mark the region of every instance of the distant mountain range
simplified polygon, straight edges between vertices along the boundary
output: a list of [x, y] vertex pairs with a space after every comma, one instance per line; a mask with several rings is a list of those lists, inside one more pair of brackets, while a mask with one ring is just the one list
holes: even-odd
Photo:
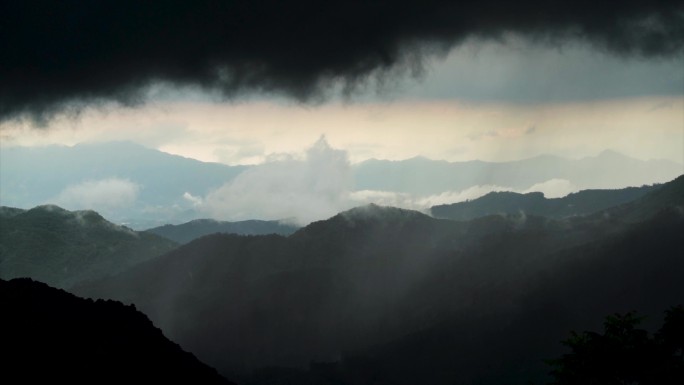
[[[169, 154], [128, 142], [110, 142], [64, 146], [32, 147], [3, 147], [0, 153], [0, 205], [28, 208], [44, 204], [57, 204], [64, 207], [96, 210], [111, 220], [138, 230], [169, 224], [178, 224], [207, 216], [198, 206], [207, 195], [249, 168], [249, 166], [231, 166], [215, 163], [208, 163]], [[535, 185], [560, 178], [578, 189], [616, 188], [666, 182], [684, 173], [684, 165], [664, 160], [641, 161], [608, 150], [596, 156], [575, 160], [546, 155], [517, 161], [499, 163], [478, 161], [460, 162], [435, 161], [420, 157], [400, 161], [370, 160], [351, 166], [354, 183], [353, 191], [371, 190], [427, 196], [460, 191], [476, 186], [489, 186], [524, 191]]]
[[211, 190], [217, 188], [243, 171], [246, 167], [203, 162], [154, 150], [129, 142], [110, 142], [106, 143], [80, 144], [72, 147], [62, 146], [32, 147], [3, 147], [0, 153], [0, 194], [2, 205], [26, 208], [48, 203], [60, 203], [55, 201], [66, 189], [87, 182], [115, 179], [126, 181], [137, 187], [137, 196], [132, 204], [114, 208], [108, 211], [103, 207], [86, 207], [101, 212], [117, 222], [126, 222], [138, 229], [161, 225], [170, 220], [180, 222], [197, 218], [192, 203], [183, 197], [187, 193], [193, 196], [204, 196]]
[[139, 232], [109, 222], [94, 211], [68, 211], [52, 204], [25, 210], [0, 206], [0, 278], [7, 279], [19, 277], [30, 277], [60, 288], [66, 288], [79, 281], [99, 278], [123, 271], [132, 266], [168, 252], [178, 245], [174, 242], [151, 233]]
[[684, 230], [684, 175], [630, 202], [595, 213], [558, 220], [530, 215], [493, 215], [460, 222], [436, 219], [413, 211], [369, 205], [344, 212], [324, 221], [315, 222], [286, 237], [276, 235], [248, 236], [217, 234], [204, 237], [117, 275], [74, 287], [75, 293], [96, 298], [112, 298], [136, 305], [173, 339], [224, 374], [237, 372], [246, 382], [340, 384], [367, 384], [371, 378], [378, 383], [408, 384], [499, 383], [542, 383], [548, 370], [542, 360], [560, 355], [568, 329], [596, 329], [603, 315], [637, 309], [651, 315], [682, 302], [684, 290], [684, 243], [680, 240]]
[[537, 192], [523, 194], [511, 192], [491, 192], [479, 198], [464, 202], [434, 206], [429, 210], [434, 217], [456, 220], [468, 220], [483, 216], [501, 214], [526, 214], [559, 219], [561, 218], [588, 214], [632, 201], [658, 189], [660, 185], [632, 187], [622, 189], [604, 190], [585, 190], [570, 194], [562, 198], [545, 198], [543, 193]]
[[476, 161], [458, 162], [436, 161], [421, 157], [399, 161], [377, 160], [369, 160], [356, 165], [354, 169], [357, 190], [378, 190], [410, 193], [422, 195], [437, 194], [446, 191], [461, 191], [473, 186], [493, 185], [506, 187], [518, 190], [524, 190], [534, 185], [554, 179], [568, 180], [579, 189], [610, 189], [666, 182], [684, 173], [684, 165], [665, 160], [655, 160], [643, 161], [628, 157], [619, 153], [607, 150], [596, 156], [575, 160], [546, 155], [510, 162], [490, 162]]
[[141, 313], [133, 307], [112, 301], [93, 301], [80, 298], [68, 293], [28, 279], [17, 279], [6, 281], [0, 279], [0, 301], [3, 310], [0, 320], [0, 337], [2, 341], [3, 363], [0, 379], [4, 383], [57, 383], [80, 384], [162, 383], [231, 384], [210, 368], [169, 340]]
[[204, 236], [216, 233], [220, 233], [244, 235], [258, 235], [277, 234], [286, 236], [295, 232], [300, 227], [293, 225], [287, 224], [280, 221], [272, 221], [250, 220], [233, 222], [221, 221], [210, 219], [199, 219], [178, 225], [166, 225], [146, 230], [146, 231], [166, 238], [180, 244], [184, 244]]

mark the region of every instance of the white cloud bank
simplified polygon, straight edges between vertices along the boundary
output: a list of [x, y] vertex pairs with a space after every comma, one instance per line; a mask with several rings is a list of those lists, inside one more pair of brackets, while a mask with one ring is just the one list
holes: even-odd
[[544, 182], [535, 184], [529, 188], [519, 192], [523, 193], [536, 192], [543, 192], [546, 198], [558, 198], [563, 197], [571, 193], [579, 191], [580, 189], [569, 181], [564, 179], [552, 179]]
[[507, 186], [485, 185], [474, 186], [461, 191], [447, 191], [437, 195], [423, 196], [388, 191], [354, 190], [352, 170], [346, 150], [332, 149], [322, 136], [303, 156], [285, 155], [271, 156], [271, 161], [249, 169], [203, 198], [187, 194], [183, 197], [189, 201], [205, 215], [220, 220], [273, 219], [285, 219], [300, 225], [327, 218], [352, 207], [372, 203], [424, 211], [435, 205], [453, 203], [477, 198], [493, 191], [511, 191], [525, 193], [536, 191], [543, 192], [547, 198], [560, 197], [579, 190], [570, 181], [562, 179], [552, 179], [532, 186], [524, 190], [516, 190]]
[[124, 208], [132, 206], [136, 201], [140, 187], [139, 185], [126, 179], [112, 178], [93, 180], [71, 185], [64, 188], [56, 198], [52, 200], [55, 204], [71, 210], [93, 209], [98, 211], [102, 210], [106, 211]]
[[348, 196], [353, 186], [351, 168], [346, 151], [332, 149], [323, 136], [314, 145], [307, 150], [303, 158], [298, 159], [293, 156], [281, 156], [276, 160], [253, 167], [244, 172], [228, 183], [207, 195], [200, 209], [212, 218], [233, 220], [256, 219], [288, 219], [300, 224], [305, 224], [315, 220], [324, 219], [352, 206]]

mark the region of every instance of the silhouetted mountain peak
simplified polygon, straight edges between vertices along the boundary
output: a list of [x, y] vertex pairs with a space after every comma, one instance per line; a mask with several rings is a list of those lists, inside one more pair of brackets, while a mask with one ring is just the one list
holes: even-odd
[[617, 164], [628, 163], [641, 164], [646, 163], [639, 160], [628, 156], [614, 150], [606, 149], [601, 152], [595, 156], [586, 157], [580, 160], [586, 162], [598, 162], [599, 165], [610, 164]]
[[376, 204], [368, 204], [368, 205], [356, 207], [338, 214], [326, 220], [314, 222], [294, 233], [292, 237], [296, 239], [316, 239], [325, 242], [343, 242], [347, 244], [354, 243], [351, 239], [365, 239], [379, 233], [396, 235], [410, 233], [421, 232], [432, 227], [436, 220], [420, 212], [392, 207], [381, 206]]
[[69, 211], [57, 205], [53, 204], [47, 204], [43, 205], [40, 205], [28, 210], [27, 212], [29, 213], [38, 212], [45, 212], [50, 213], [68, 215]]
[[[372, 166], [390, 165], [397, 166], [425, 166], [438, 165], [443, 166], [453, 163], [445, 160], [436, 160], [420, 155], [418, 155], [413, 157], [399, 160], [395, 160], [372, 158], [363, 161], [356, 165], [357, 167]], [[480, 162], [482, 161], [475, 161], [463, 162], [465, 163], [476, 162]]]
[[32, 209], [16, 214], [16, 217], [28, 220], [37, 220], [41, 218], [46, 221], [51, 221], [55, 226], [58, 222], [64, 225], [70, 225], [96, 227], [102, 227], [123, 232], [137, 237], [137, 234], [132, 230], [124, 226], [118, 225], [108, 221], [97, 212], [93, 210], [84, 210], [70, 211], [54, 204], [47, 204], [32, 208]]
[[70, 211], [55, 205], [43, 205], [11, 215], [0, 215], [0, 259], [0, 278], [30, 277], [35, 278], [55, 286], [66, 287], [81, 280], [95, 278], [118, 272], [126, 268], [169, 251], [177, 245], [173, 242], [153, 234], [136, 232], [126, 227], [109, 222], [98, 213], [92, 210]]
[[437, 160], [431, 159], [421, 155], [417, 155], [413, 157], [406, 160], [406, 162], [420, 163], [424, 163], [439, 162], [444, 162], [441, 160]]
[[79, 225], [84, 226], [105, 226], [113, 229], [120, 230], [126, 232], [130, 234], [135, 234], [134, 231], [124, 226], [118, 225], [108, 221], [97, 212], [92, 210], [78, 210], [71, 213], [74, 219]]
[[356, 207], [338, 214], [342, 218], [353, 221], [366, 220], [399, 221], [403, 221], [421, 218], [429, 218], [428, 216], [416, 211], [410, 210], [387, 206], [383, 206], [372, 203], [367, 205]]
[[[560, 156], [548, 154], [542, 154], [534, 156], [527, 158], [522, 159], [512, 162], [527, 163], [552, 162], [565, 161], [569, 160]], [[507, 163], [505, 162], [496, 162], [499, 163]]]
[[545, 198], [544, 192], [538, 192], [520, 193], [509, 191], [492, 191], [477, 199], [501, 198], [512, 197], [521, 197], [532, 200], [541, 199]]
[[179, 346], [166, 338], [150, 320], [133, 306], [127, 306], [119, 302], [83, 299], [40, 282], [25, 278], [8, 281], [0, 280], [0, 301], [3, 305], [3, 351], [7, 354], [4, 361], [2, 379], [11, 382], [64, 382], [80, 384], [90, 383], [163, 382], [173, 381], [212, 384], [230, 384], [213, 369], [200, 362], [191, 354], [182, 350]]
[[611, 149], [607, 149], [600, 152], [597, 156], [597, 158], [610, 159], [633, 159], [623, 154]]
[[186, 222], [190, 225], [198, 225], [217, 224], [221, 222], [219, 221], [214, 219], [208, 218], [204, 218], [200, 219], [197, 219]]

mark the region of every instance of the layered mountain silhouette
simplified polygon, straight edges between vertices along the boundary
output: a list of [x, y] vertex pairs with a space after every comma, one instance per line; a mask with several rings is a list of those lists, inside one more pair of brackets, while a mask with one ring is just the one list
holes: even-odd
[[[79, 144], [71, 147], [61, 146], [33, 147], [4, 147], [0, 154], [0, 205], [28, 208], [47, 203], [55, 203], [64, 207], [94, 209], [116, 223], [122, 223], [137, 230], [146, 229], [170, 223], [179, 224], [206, 216], [206, 212], [198, 209], [202, 201], [210, 192], [231, 181], [249, 167], [203, 162], [169, 154], [128, 142], [109, 142], [103, 143]], [[683, 173], [683, 166], [672, 161], [660, 160], [641, 161], [612, 151], [606, 151], [596, 156], [576, 160], [546, 155], [517, 161], [496, 163], [479, 161], [459, 162], [438, 161], [420, 157], [399, 161], [369, 160], [351, 166], [353, 181], [352, 191], [371, 190], [429, 196], [450, 192], [459, 192], [475, 186], [489, 186], [525, 191], [535, 185], [559, 178], [577, 189], [614, 188], [666, 182]], [[89, 206], [82, 206], [82, 195], [94, 200]], [[112, 183], [125, 190], [117, 195]]]
[[126, 227], [113, 224], [94, 211], [69, 211], [53, 205], [44, 205], [28, 210], [0, 207], [0, 278], [7, 279], [19, 277], [30, 277], [57, 287], [66, 288], [79, 281], [99, 278], [123, 271], [132, 266], [168, 252], [177, 246], [175, 242], [150, 233], [134, 231]]
[[[664, 210], [650, 220], [631, 227], [627, 231], [596, 241], [548, 254], [549, 262], [525, 280], [501, 282], [500, 286], [479, 291], [479, 301], [463, 312], [453, 314], [428, 327], [393, 341], [358, 351], [337, 362], [322, 373], [320, 367], [307, 371], [305, 377], [324, 378], [332, 373], [338, 379], [382, 378], [386, 382], [395, 384], [428, 383], [436, 384], [461, 383], [517, 384], [544, 383], [550, 369], [544, 360], [567, 352], [560, 343], [571, 330], [598, 329], [602, 320], [600, 314], [624, 313], [638, 309], [640, 313], [649, 315], [648, 324], [652, 326], [658, 323], [661, 310], [683, 302], [684, 284], [679, 277], [684, 273], [684, 246], [680, 240], [684, 228], [684, 220], [679, 209]], [[451, 281], [447, 273], [441, 281], [427, 281], [419, 298], [434, 298], [459, 285]], [[521, 258], [514, 263], [525, 264], [525, 259]], [[496, 269], [491, 260], [489, 269]]]
[[467, 220], [488, 215], [507, 214], [517, 214], [521, 213], [559, 219], [572, 216], [585, 215], [629, 202], [657, 189], [659, 185], [652, 186], [632, 187], [610, 190], [583, 190], [579, 192], [570, 194], [562, 198], [545, 198], [543, 193], [537, 192], [523, 194], [512, 192], [492, 192], [473, 200], [451, 204], [434, 206], [429, 210], [434, 217], [456, 220]]
[[248, 380], [276, 383], [386, 384], [521, 383], [544, 380], [547, 369], [542, 360], [559, 355], [569, 328], [594, 329], [605, 314], [636, 309], [651, 315], [682, 301], [684, 290], [684, 251], [681, 236], [684, 231], [684, 175], [626, 204], [587, 215], [558, 220], [530, 215], [495, 215], [462, 222], [440, 220], [412, 211], [370, 205], [344, 212], [325, 221], [315, 222], [287, 237], [275, 235], [262, 236], [210, 235], [187, 244], [167, 254], [114, 276], [73, 288], [77, 294], [98, 298], [111, 298], [135, 304], [177, 342], [223, 373], [237, 373]]
[[169, 224], [149, 229], [145, 231], [164, 237], [180, 244], [184, 244], [201, 237], [216, 233], [222, 233], [244, 235], [265, 235], [270, 234], [289, 235], [295, 232], [299, 227], [279, 221], [273, 221], [251, 220], [232, 222], [209, 219], [198, 219], [178, 225], [171, 225]]
[[0, 279], [0, 302], [2, 309], [0, 320], [0, 337], [2, 341], [3, 363], [0, 378], [4, 383], [58, 383], [81, 384], [104, 383], [108, 384], [135, 383], [165, 383], [231, 384], [214, 370], [196, 359], [193, 355], [184, 351], [176, 344], [168, 340], [150, 320], [132, 306], [127, 306], [115, 301], [95, 301], [79, 298], [66, 292], [29, 279], [17, 279], [6, 281]]
[[374, 159], [362, 162], [354, 167], [357, 190], [379, 190], [428, 195], [449, 191], [461, 191], [473, 186], [482, 186], [486, 185], [501, 186], [518, 190], [524, 190], [534, 185], [554, 179], [568, 180], [579, 189], [608, 189], [671, 181], [684, 172], [683, 166], [672, 161], [660, 160], [643, 161], [628, 157], [614, 151], [606, 150], [598, 155], [575, 160], [546, 155], [510, 162], [494, 162], [474, 161], [458, 162], [436, 161], [421, 157], [398, 161], [378, 160]]

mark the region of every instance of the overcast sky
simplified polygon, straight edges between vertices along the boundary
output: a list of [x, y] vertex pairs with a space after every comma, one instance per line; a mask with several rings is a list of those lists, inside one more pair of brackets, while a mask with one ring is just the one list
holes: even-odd
[[499, 161], [523, 158], [545, 153], [577, 158], [612, 149], [640, 159], [662, 158], [684, 163], [684, 7], [681, 1], [583, 2], [550, 5], [544, 1], [529, 0], [512, 4], [504, 1], [482, 2], [335, 2], [324, 5], [308, 2], [225, 2], [167, 3], [162, 7], [133, 1], [101, 2], [86, 5], [70, 0], [58, 7], [50, 2], [34, 1], [3, 5], [0, 47], [4, 58], [0, 73], [0, 134], [2, 145], [72, 144], [90, 141], [129, 140], [172, 153], [203, 160], [237, 164], [258, 164], [288, 152], [301, 154], [323, 134], [334, 148], [346, 150], [353, 163], [370, 158], [402, 159], [420, 155], [435, 159], [456, 160], [481, 159]]
[[[373, 158], [397, 160], [418, 156], [453, 161], [473, 160], [510, 161], [546, 154], [575, 158], [594, 156], [608, 148], [639, 159], [665, 159], [684, 164], [684, 0], [666, 1], [465, 1], [296, 1], [167, 1], [160, 4], [130, 0], [87, 2], [35, 0], [0, 4], [0, 146], [37, 146], [125, 140], [186, 157], [229, 164], [262, 164], [203, 196], [179, 195], [176, 199], [218, 219], [276, 219], [294, 216], [303, 224], [361, 203], [376, 202], [415, 208], [465, 199], [510, 186], [475, 186], [465, 191], [439, 191], [438, 201], [384, 191], [356, 191], [350, 178], [351, 164]], [[100, 208], [102, 200], [135, 209], [145, 180], [133, 182], [118, 175], [106, 175], [63, 187], [56, 201], [71, 208]], [[571, 181], [554, 179], [519, 191], [540, 191], [558, 197], [578, 189]]]
[[500, 161], [523, 158], [545, 153], [575, 158], [596, 154], [605, 149], [613, 149], [641, 159], [664, 158], [684, 164], [684, 65], [682, 57], [652, 59], [615, 57], [578, 44], [555, 47], [538, 47], [515, 38], [503, 43], [471, 41], [453, 49], [448, 56], [429, 59], [421, 76], [390, 79], [383, 85], [372, 84], [348, 98], [333, 94], [329, 99], [312, 103], [293, 101], [279, 96], [258, 95], [225, 102], [201, 92], [157, 87], [149, 92], [149, 103], [133, 107], [107, 106], [87, 109], [77, 117], [63, 114], [37, 129], [28, 120], [2, 122], [2, 145], [73, 144], [86, 141], [130, 140], [168, 152], [202, 160], [238, 164], [260, 163], [277, 153], [301, 153], [324, 133], [333, 147], [347, 150], [353, 163], [369, 158], [402, 159], [420, 155], [435, 159], [458, 160], [480, 159]]

